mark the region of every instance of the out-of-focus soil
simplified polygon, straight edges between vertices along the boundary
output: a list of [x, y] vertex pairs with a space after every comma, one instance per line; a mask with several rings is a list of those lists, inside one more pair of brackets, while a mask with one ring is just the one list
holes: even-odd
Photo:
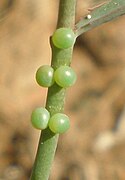
[[[65, 111], [69, 116], [71, 120], [71, 127], [69, 131], [60, 137], [55, 159], [51, 173], [50, 180], [125, 180], [125, 87], [125, 22], [125, 17], [123, 16], [112, 22], [108, 23], [85, 34], [79, 37], [76, 44], [73, 56], [72, 66], [77, 73], [78, 78], [76, 84], [71, 88], [67, 92]], [[39, 131], [33, 129], [30, 123], [30, 115], [34, 107], [45, 106], [45, 102], [47, 90], [38, 86], [35, 81], [34, 74], [39, 66], [45, 64], [50, 64], [51, 58], [51, 50], [49, 44], [49, 38], [54, 30], [56, 25], [57, 17], [58, 1], [25, 0], [25, 2], [20, 0], [1, 0], [0, 3], [0, 90], [0, 180], [27, 180], [29, 178], [37, 147], [39, 135]], [[84, 2], [79, 0], [80, 6], [87, 7], [87, 4], [80, 4]]]

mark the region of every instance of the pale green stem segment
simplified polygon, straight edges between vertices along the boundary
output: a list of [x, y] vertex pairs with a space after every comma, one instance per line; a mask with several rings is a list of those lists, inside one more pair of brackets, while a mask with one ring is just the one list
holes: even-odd
[[[83, 17], [75, 26], [76, 28], [76, 32], [77, 36], [78, 36], [92, 29], [93, 28], [98, 26], [102, 24], [112, 20], [117, 17], [125, 14], [125, 0], [112, 0], [106, 3], [101, 6], [94, 9], [89, 13], [90, 16]], [[87, 18], [88, 17], [90, 18]]]
[[[48, 180], [50, 172], [57, 145], [58, 138], [58, 134], [56, 135], [49, 130], [49, 128], [42, 131], [40, 139], [37, 153], [31, 176], [31, 180]], [[91, 12], [89, 17], [92, 17], [90, 18], [85, 17], [80, 21], [75, 25], [77, 37], [78, 36], [83, 33], [103, 23], [110, 21], [115, 18], [124, 14], [125, 14], [125, 1], [123, 0], [113, 0], [103, 5], [102, 6], [95, 9]], [[63, 112], [64, 110], [65, 98], [65, 94], [66, 90], [54, 84], [53, 86], [48, 89], [48, 93], [47, 98], [46, 107], [50, 112], [51, 116], [52, 115], [58, 112]], [[76, 0], [60, 0], [59, 15], [58, 19], [57, 28], [62, 27], [69, 27], [73, 29], [74, 28], [75, 12]], [[55, 69], [62, 65], [70, 65], [72, 57], [72, 53], [73, 47], [68, 49], [61, 50], [54, 47], [52, 43], [51, 42], [52, 52], [52, 67]]]
[[[48, 180], [51, 168], [55, 153], [57, 145], [59, 135], [53, 133], [48, 129], [43, 130], [40, 137], [38, 149], [35, 161], [32, 172], [31, 179], [32, 180]], [[53, 86], [48, 89], [48, 93], [47, 98], [46, 107], [49, 111], [51, 115], [52, 115], [58, 112], [63, 112], [64, 110], [65, 98], [65, 94], [66, 90], [54, 84]], [[75, 21], [75, 14], [76, 0], [60, 0], [59, 11], [59, 15], [58, 19], [57, 28], [62, 27], [66, 27], [73, 28], [74, 24], [75, 24], [74, 19]], [[72, 51], [73, 47], [68, 49], [62, 50], [56, 48], [53, 45], [51, 41], [52, 53], [52, 67], [55, 69], [60, 66], [63, 65], [70, 65], [70, 64], [72, 57]]]

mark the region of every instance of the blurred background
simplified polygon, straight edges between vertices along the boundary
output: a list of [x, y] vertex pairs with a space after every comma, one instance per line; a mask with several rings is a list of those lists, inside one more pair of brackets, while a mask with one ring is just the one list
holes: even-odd
[[[123, 16], [116, 20], [96, 28], [91, 31], [86, 33], [78, 38], [74, 51], [72, 65], [77, 74], [78, 78], [76, 83], [72, 88], [68, 89], [66, 101], [65, 112], [71, 118], [71, 127], [69, 131], [60, 137], [56, 155], [51, 172], [50, 180], [125, 180], [125, 32], [125, 17]], [[47, 93], [47, 89], [39, 87], [35, 81], [35, 73], [40, 65], [50, 64], [51, 58], [51, 51], [49, 43], [49, 39], [56, 27], [59, 0], [50, 1], [52, 0], [27, 0], [23, 1], [19, 0], [0, 0], [0, 180], [25, 180], [29, 179], [36, 152], [40, 132], [32, 128], [30, 121], [30, 116], [33, 109], [39, 106], [45, 106], [45, 102]], [[92, 7], [101, 1], [88, 0], [85, 4], [83, 0], [78, 0], [78, 7], [77, 20], [81, 17], [81, 13], [88, 7]]]

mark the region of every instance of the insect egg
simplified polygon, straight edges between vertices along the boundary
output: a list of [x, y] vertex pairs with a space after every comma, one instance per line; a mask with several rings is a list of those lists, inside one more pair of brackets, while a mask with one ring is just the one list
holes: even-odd
[[76, 74], [72, 68], [68, 66], [61, 66], [57, 69], [56, 70], [54, 74], [54, 78], [56, 83], [61, 87], [66, 88], [71, 86], [75, 83], [77, 78]]
[[36, 80], [39, 85], [43, 87], [49, 87], [53, 85], [54, 81], [53, 77], [54, 71], [54, 70], [51, 66], [47, 65], [44, 65], [42, 66], [37, 70], [36, 75]]
[[42, 130], [47, 128], [50, 116], [50, 114], [47, 110], [47, 109], [40, 107], [42, 108], [37, 108], [33, 110], [31, 117], [31, 122], [34, 128], [35, 127], [37, 129], [38, 129]]
[[70, 125], [69, 117], [67, 115], [60, 113], [56, 113], [58, 114], [55, 114], [50, 118], [49, 123], [49, 127], [51, 131], [55, 133], [59, 133], [60, 134], [65, 132], [69, 129]]
[[89, 13], [86, 17], [87, 19], [91, 19], [92, 17]]
[[75, 41], [76, 38], [74, 33], [72, 29], [68, 28], [60, 28], [58, 29], [54, 32], [54, 33], [52, 37], [52, 41], [55, 46], [60, 49], [66, 49], [72, 47], [74, 45]]

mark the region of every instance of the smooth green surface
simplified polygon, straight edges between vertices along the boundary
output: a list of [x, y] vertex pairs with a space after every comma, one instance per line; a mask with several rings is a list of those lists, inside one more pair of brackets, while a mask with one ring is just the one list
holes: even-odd
[[76, 81], [77, 77], [76, 74], [72, 68], [68, 66], [61, 66], [57, 69], [56, 70], [54, 74], [54, 78], [57, 84], [62, 87], [65, 88], [72, 86]]
[[48, 87], [52, 86], [52, 85], [54, 82], [53, 73], [54, 75], [54, 70], [51, 66], [47, 65], [44, 65], [42, 66], [37, 70], [36, 75], [36, 80], [39, 85], [43, 87]]
[[65, 49], [69, 48], [73, 46], [75, 41], [75, 35], [72, 29], [68, 28], [61, 28], [57, 29], [54, 33], [52, 37], [53, 44], [58, 48], [61, 49]]
[[77, 0], [60, 0], [59, 7], [59, 12], [58, 16], [57, 29], [61, 27], [61, 28], [63, 27], [70, 28], [74, 28], [75, 20], [75, 15], [76, 11], [75, 13], [76, 4]]
[[[55, 135], [48, 127], [47, 129], [43, 130], [41, 135], [40, 138], [38, 149], [32, 173], [31, 180], [48, 180], [50, 171], [54, 156], [57, 144], [58, 138], [58, 134]], [[69, 27], [73, 29], [74, 27], [75, 12], [76, 0], [60, 0], [60, 3], [58, 23], [57, 28], [62, 27]], [[49, 89], [47, 98], [47, 102], [46, 106], [49, 111], [50, 109], [50, 113], [53, 114], [57, 112], [62, 112], [64, 108], [65, 98], [65, 90], [61, 88], [56, 85], [51, 86]], [[61, 65], [70, 65], [72, 54], [72, 48], [61, 50], [58, 49], [51, 44], [52, 50], [52, 66], [55, 70], [56, 69]], [[93, 20], [91, 19], [87, 19], [88, 21], [87, 20], [83, 26], [83, 24], [76, 26], [76, 30], [77, 36], [93, 28], [94, 24], [92, 27], [91, 24], [90, 20]], [[123, 0], [121, 1], [120, 2], [120, 8], [119, 10], [117, 5], [117, 13], [116, 13], [112, 11], [111, 14], [117, 15], [115, 17], [125, 13], [124, 8], [125, 10], [125, 1]], [[107, 20], [106, 19], [106, 17], [103, 22], [103, 17], [101, 23], [100, 21], [96, 24], [95, 25], [95, 27]], [[123, 6], [121, 6], [121, 3], [123, 3]]]
[[40, 137], [37, 153], [34, 165], [32, 170], [31, 179], [29, 180], [48, 180], [49, 178], [50, 171], [51, 169], [52, 163], [56, 149], [58, 138], [59, 137], [58, 134], [55, 134], [48, 128], [42, 131], [42, 135]]
[[70, 123], [69, 118], [67, 115], [60, 113], [58, 113], [54, 115], [50, 118], [49, 123], [49, 128], [50, 128], [52, 132], [56, 133], [60, 133], [58, 134], [66, 132], [70, 127]]
[[78, 22], [75, 26], [76, 28], [76, 32], [77, 36], [78, 36], [83, 33], [89, 31], [89, 30], [102, 24], [112, 20], [117, 17], [125, 14], [125, 0], [112, 0], [99, 7], [94, 9], [89, 13], [87, 13], [91, 15], [91, 18], [89, 19], [85, 17]]
[[31, 118], [31, 122], [34, 127], [38, 129], [42, 130], [46, 128], [47, 128], [50, 117], [50, 113], [44, 108], [40, 107], [42, 108], [36, 108], [32, 113]]
[[[31, 178], [31, 180], [48, 180], [51, 168], [55, 153], [59, 136], [56, 134], [52, 133], [48, 127], [47, 129], [43, 130], [40, 137], [38, 149], [33, 168]], [[61, 27], [74, 28], [76, 0], [60, 0], [59, 7], [59, 15], [58, 19], [57, 28]], [[48, 92], [46, 106], [50, 113], [52, 115], [58, 112], [63, 112], [64, 108], [65, 100], [65, 89], [61, 88], [55, 84], [50, 87], [49, 86]], [[52, 62], [51, 64], [54, 69], [54, 70], [60, 66], [65, 64], [68, 65], [70, 64], [72, 57], [72, 53], [73, 47], [67, 49], [61, 50], [55, 47], [51, 43], [52, 51]]]

